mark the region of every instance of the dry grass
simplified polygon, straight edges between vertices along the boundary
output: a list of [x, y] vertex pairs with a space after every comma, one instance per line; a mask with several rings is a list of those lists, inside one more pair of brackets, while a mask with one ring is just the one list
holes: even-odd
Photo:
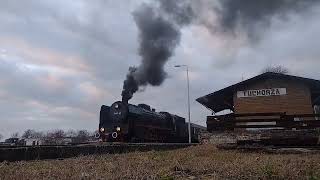
[[0, 179], [169, 179], [232, 179], [320, 179], [320, 154], [306, 154], [294, 155], [251, 153], [244, 153], [233, 151], [221, 151], [210, 145], [202, 145], [178, 150], [166, 151], [136, 152], [125, 154], [116, 154], [96, 155], [86, 156], [62, 160], [24, 161], [11, 163], [7, 162], [0, 163]]

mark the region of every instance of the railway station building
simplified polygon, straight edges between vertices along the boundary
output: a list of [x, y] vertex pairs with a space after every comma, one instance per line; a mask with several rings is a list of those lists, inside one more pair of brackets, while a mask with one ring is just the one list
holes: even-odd
[[[299, 115], [308, 114], [309, 116], [313, 114], [319, 114], [320, 100], [320, 81], [318, 80], [295, 76], [277, 73], [267, 72], [246, 80], [206, 95], [198, 98], [197, 101], [204, 106], [212, 111], [214, 114], [224, 110], [229, 110], [233, 113], [218, 117], [225, 117], [231, 114], [235, 115], [240, 114], [272, 114], [283, 113], [287, 115]], [[208, 118], [207, 120], [207, 127], [208, 125]]]

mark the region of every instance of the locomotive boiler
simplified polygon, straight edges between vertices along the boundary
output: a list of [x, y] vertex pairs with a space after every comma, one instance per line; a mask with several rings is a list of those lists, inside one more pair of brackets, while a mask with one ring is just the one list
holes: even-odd
[[[98, 135], [101, 140], [111, 142], [183, 142], [188, 142], [188, 132], [187, 125], [184, 118], [167, 112], [157, 112], [148, 105], [144, 104], [135, 105], [121, 102], [123, 101], [114, 102], [110, 107], [102, 104], [100, 112], [99, 133]], [[192, 141], [196, 143], [199, 130], [200, 132], [199, 126], [192, 126]]]

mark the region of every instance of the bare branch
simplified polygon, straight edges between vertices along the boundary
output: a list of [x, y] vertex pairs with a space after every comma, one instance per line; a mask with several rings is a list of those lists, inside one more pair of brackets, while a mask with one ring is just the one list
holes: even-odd
[[19, 138], [19, 134], [20, 133], [16, 132], [11, 134], [11, 138]]
[[279, 65], [280, 66], [269, 66], [263, 69], [262, 72], [263, 73], [270, 72], [282, 74], [288, 74], [289, 72], [288, 68], [284, 67]]

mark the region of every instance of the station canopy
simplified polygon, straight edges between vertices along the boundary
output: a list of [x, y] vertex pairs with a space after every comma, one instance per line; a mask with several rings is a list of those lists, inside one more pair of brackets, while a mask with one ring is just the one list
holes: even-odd
[[320, 105], [320, 81], [318, 80], [301, 77], [283, 74], [270, 72], [265, 72], [267, 73], [264, 73], [254, 77], [238, 83], [217, 91], [196, 99], [199, 103], [206, 107], [214, 112], [219, 112], [223, 110], [229, 109], [233, 111], [234, 111], [234, 107], [233, 96], [238, 90], [248, 86], [248, 85], [253, 84], [262, 80], [271, 79], [279, 79], [295, 81], [300, 82], [307, 85], [310, 88], [311, 96], [312, 101], [313, 105]]

